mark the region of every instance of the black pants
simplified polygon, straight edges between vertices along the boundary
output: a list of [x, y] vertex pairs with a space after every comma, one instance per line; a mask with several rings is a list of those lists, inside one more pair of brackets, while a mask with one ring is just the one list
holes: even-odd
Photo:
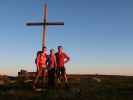
[[66, 73], [64, 65], [63, 67], [58, 67], [56, 71], [57, 76], [57, 80], [61, 74], [63, 77]]
[[50, 68], [48, 71], [48, 86], [50, 87], [54, 87], [55, 85], [55, 68]]

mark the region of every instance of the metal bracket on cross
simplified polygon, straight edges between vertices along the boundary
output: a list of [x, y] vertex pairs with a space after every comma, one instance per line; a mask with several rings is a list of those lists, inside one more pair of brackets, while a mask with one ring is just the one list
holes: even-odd
[[42, 39], [42, 48], [46, 46], [46, 36], [47, 26], [50, 25], [64, 25], [64, 22], [48, 22], [48, 8], [47, 4], [45, 4], [44, 9], [44, 17], [43, 22], [29, 22], [25, 24], [28, 26], [43, 26]]

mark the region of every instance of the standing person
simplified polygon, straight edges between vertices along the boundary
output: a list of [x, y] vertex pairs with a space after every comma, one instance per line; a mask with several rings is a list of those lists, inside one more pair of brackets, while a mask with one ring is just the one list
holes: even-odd
[[48, 58], [48, 84], [49, 88], [56, 86], [55, 85], [55, 71], [57, 64], [56, 63], [56, 59], [54, 49], [51, 49], [50, 52], [50, 54]]
[[65, 65], [70, 59], [68, 55], [64, 52], [63, 51], [63, 47], [62, 46], [58, 46], [58, 52], [54, 55], [56, 55], [57, 67], [57, 79], [59, 79], [59, 76], [62, 75], [65, 80], [66, 84], [67, 82], [67, 78], [66, 74]]
[[37, 83], [38, 82], [40, 77], [41, 77], [43, 82], [41, 83], [44, 83], [44, 79], [45, 79], [44, 75], [46, 72], [46, 64], [47, 56], [46, 51], [46, 47], [44, 47], [43, 46], [42, 51], [38, 51], [37, 54], [36, 60], [35, 60], [37, 68], [37, 74], [34, 81], [33, 86], [34, 90], [36, 87], [35, 87]]

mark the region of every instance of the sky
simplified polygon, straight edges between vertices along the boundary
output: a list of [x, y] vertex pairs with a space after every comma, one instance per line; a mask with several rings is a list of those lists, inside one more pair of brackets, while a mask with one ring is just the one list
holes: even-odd
[[26, 26], [26, 22], [35, 21], [42, 21], [43, 15], [43, 8], [45, 3], [49, 4], [48, 5], [48, 21], [64, 21], [65, 26], [50, 26], [48, 27], [46, 43], [48, 49], [48, 53], [51, 48], [54, 48], [56, 51], [58, 45], [63, 45], [64, 51], [70, 56], [71, 60], [66, 65], [66, 69], [67, 73], [72, 74], [104, 74], [127, 75], [133, 75], [133, 0], [1, 0], [0, 3], [0, 74], [15, 75], [22, 69], [29, 71], [35, 71], [36, 67], [34, 62], [37, 51], [41, 49], [41, 39], [42, 27], [38, 26], [34, 27], [30, 27]]

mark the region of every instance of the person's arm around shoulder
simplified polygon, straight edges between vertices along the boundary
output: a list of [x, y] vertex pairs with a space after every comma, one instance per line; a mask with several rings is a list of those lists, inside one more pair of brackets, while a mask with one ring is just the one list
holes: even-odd
[[46, 66], [47, 70], [49, 67], [50, 59], [50, 55], [46, 55]]

